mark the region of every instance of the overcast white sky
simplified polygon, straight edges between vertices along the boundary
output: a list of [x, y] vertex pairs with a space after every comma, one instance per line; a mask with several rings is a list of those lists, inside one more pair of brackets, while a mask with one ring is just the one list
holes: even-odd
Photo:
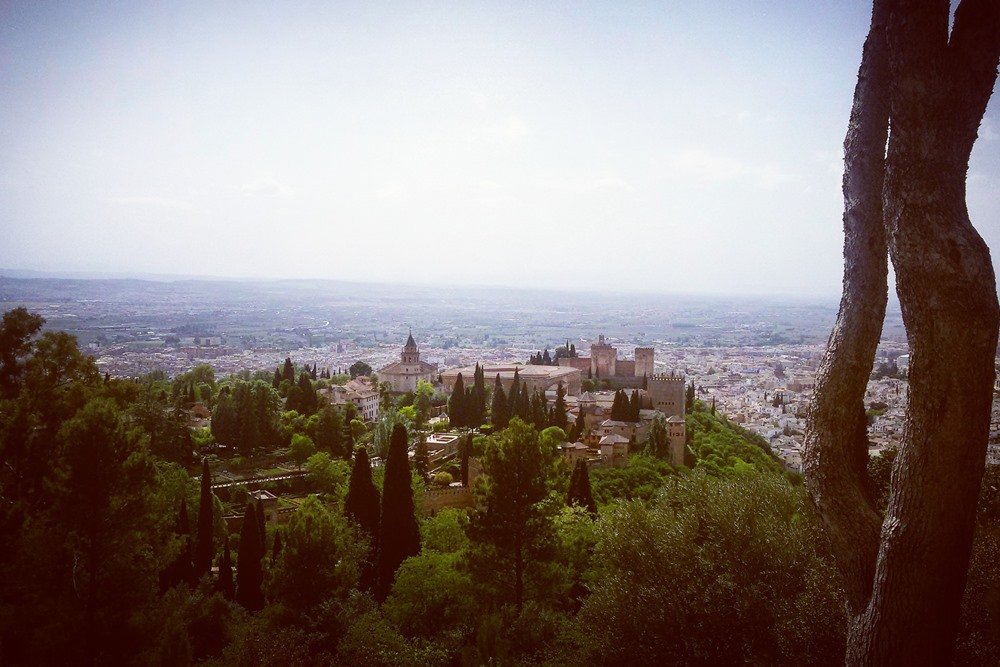
[[[45, 270], [172, 273], [242, 277], [308, 278], [695, 292], [837, 294], [841, 277], [841, 147], [870, 7], [866, 2], [752, 1], [486, 3], [190, 2], [0, 2], [0, 267]], [[1000, 250], [1000, 112], [993, 101], [976, 147], [968, 185], [971, 216], [995, 254]]]

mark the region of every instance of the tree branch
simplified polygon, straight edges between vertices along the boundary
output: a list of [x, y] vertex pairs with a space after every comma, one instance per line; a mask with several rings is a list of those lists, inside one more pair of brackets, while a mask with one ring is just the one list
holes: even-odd
[[953, 120], [958, 140], [967, 160], [977, 136], [977, 130], [993, 90], [997, 76], [997, 67], [1000, 62], [1000, 3], [995, 0], [963, 0], [956, 10], [954, 25], [948, 50], [954, 92], [964, 97], [961, 111]]

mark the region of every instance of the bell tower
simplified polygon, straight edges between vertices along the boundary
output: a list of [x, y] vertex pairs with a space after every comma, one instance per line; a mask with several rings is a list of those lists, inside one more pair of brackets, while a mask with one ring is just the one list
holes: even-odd
[[412, 331], [410, 333], [401, 354], [401, 362], [404, 364], [419, 364], [419, 350], [412, 336]]

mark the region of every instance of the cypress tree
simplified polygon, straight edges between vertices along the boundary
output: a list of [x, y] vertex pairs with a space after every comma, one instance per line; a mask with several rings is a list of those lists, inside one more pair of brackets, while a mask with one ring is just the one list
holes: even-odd
[[578, 413], [576, 419], [576, 435], [577, 439], [581, 439], [584, 435], [585, 429], [585, 416], [582, 407], [578, 406]]
[[530, 409], [531, 422], [537, 430], [542, 431], [548, 424], [548, 415], [546, 409], [546, 400], [544, 396], [541, 392], [536, 390], [532, 395]]
[[318, 377], [317, 372], [317, 368], [316, 363], [314, 363], [311, 370], [310, 375], [310, 379], [315, 381]]
[[224, 537], [224, 544], [221, 558], [219, 564], [219, 574], [215, 589], [222, 593], [226, 600], [232, 600], [234, 596], [234, 585], [230, 549], [228, 535]]
[[263, 560], [266, 553], [266, 525], [264, 508], [261, 500], [257, 500], [255, 504], [255, 509], [258, 526], [259, 542], [258, 560]]
[[491, 423], [496, 430], [502, 429], [506, 427], [508, 421], [507, 414], [507, 400], [502, 385], [499, 374], [497, 374], [494, 386], [491, 405]]
[[428, 479], [429, 467], [429, 453], [426, 440], [421, 436], [415, 450], [414, 463], [417, 471], [425, 481]]
[[194, 572], [196, 579], [209, 574], [214, 554], [214, 546], [213, 495], [211, 489], [211, 476], [207, 456], [203, 461], [196, 540], [194, 558]]
[[299, 411], [304, 415], [308, 416], [315, 413], [318, 403], [317, 395], [308, 371], [301, 371], [297, 385], [301, 392]]
[[417, 555], [420, 551], [420, 535], [414, 511], [410, 469], [407, 454], [407, 433], [404, 426], [397, 424], [394, 428], [391, 436], [384, 477], [375, 598], [380, 602], [385, 600], [393, 585], [397, 569], [407, 557]]
[[344, 514], [357, 525], [369, 541], [368, 554], [361, 568], [359, 588], [364, 591], [370, 591], [373, 586], [376, 573], [375, 566], [380, 519], [380, 493], [373, 483], [369, 457], [365, 447], [359, 447], [356, 451], [347, 493], [344, 503]]
[[291, 361], [290, 357], [286, 357], [283, 368], [282, 375], [282, 379], [286, 380], [290, 383], [294, 383], [295, 381], [294, 367]]
[[567, 498], [567, 504], [571, 506], [575, 504], [585, 508], [592, 516], [597, 517], [597, 511], [596, 503], [593, 497], [589, 479], [589, 469], [586, 462], [582, 459], [578, 459], [573, 472], [570, 487]]
[[345, 457], [349, 457], [350, 452], [354, 451], [354, 445], [355, 447], [353, 432], [351, 425], [351, 420], [347, 418], [346, 412], [343, 421], [343, 428], [342, 449], [346, 452]]
[[621, 400], [620, 391], [616, 391], [614, 395], [611, 411], [610, 418], [615, 421], [621, 420]]
[[561, 380], [557, 386], [556, 397], [553, 408], [553, 414], [552, 425], [560, 428], [565, 431], [568, 423], [565, 399], [566, 391]]
[[577, 355], [576, 349], [575, 347], [575, 343], [574, 343], [570, 345], [570, 357], [574, 357], [574, 359]]
[[480, 417], [480, 423], [485, 419], [486, 411], [486, 396], [485, 377], [483, 368], [477, 363], [476, 368], [476, 372], [474, 376], [474, 390], [478, 404], [478, 413]]
[[264, 605], [263, 594], [261, 588], [263, 577], [260, 556], [262, 548], [258, 517], [253, 501], [247, 503], [244, 514], [239, 544], [236, 580], [236, 601], [245, 608], [252, 612], [260, 610]]
[[520, 387], [517, 397], [517, 403], [516, 416], [526, 422], [530, 420], [530, 398], [528, 392], [528, 387], [525, 385]]
[[465, 400], [465, 391], [462, 373], [458, 373], [449, 402], [449, 417], [450, 425], [455, 428], [459, 428], [467, 425], [466, 421]]
[[640, 412], [641, 406], [638, 391], [633, 390], [629, 406], [630, 417], [629, 421], [638, 422], [640, 418]]
[[173, 561], [159, 574], [160, 592], [168, 590], [182, 583], [193, 585], [196, 581], [192, 564], [192, 558], [189, 520], [186, 505], [186, 500], [182, 498], [174, 533], [181, 537], [182, 546], [180, 551]]
[[545, 348], [542, 358], [540, 361], [542, 365], [548, 366], [552, 365], [552, 361], [551, 357], [547, 348]]
[[511, 386], [507, 396], [508, 415], [511, 419], [516, 415], [517, 407], [519, 403], [519, 399], [518, 395], [521, 390], [519, 378], [519, 369], [515, 368]]
[[282, 378], [280, 368], [276, 368], [274, 376], [272, 380], [272, 387], [277, 390], [280, 386]]
[[281, 535], [280, 531], [276, 530], [274, 535], [273, 550], [272, 548], [271, 563], [273, 567], [278, 559], [280, 555], [282, 548], [282, 544]]

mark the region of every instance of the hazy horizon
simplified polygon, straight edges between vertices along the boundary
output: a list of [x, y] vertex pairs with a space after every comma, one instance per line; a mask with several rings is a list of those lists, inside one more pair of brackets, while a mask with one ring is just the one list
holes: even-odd
[[[842, 280], [841, 150], [870, 9], [865, 3], [804, 3], [772, 0], [750, 3], [545, 3], [515, 8], [492, 2], [399, 7], [301, 3], [180, 4], [6, 3], [0, 6], [0, 138], [0, 265], [26, 271], [197, 276], [226, 280], [323, 280], [584, 291], [837, 298]], [[992, 250], [999, 252], [1000, 114], [994, 101], [987, 110], [967, 179], [970, 216]]]

